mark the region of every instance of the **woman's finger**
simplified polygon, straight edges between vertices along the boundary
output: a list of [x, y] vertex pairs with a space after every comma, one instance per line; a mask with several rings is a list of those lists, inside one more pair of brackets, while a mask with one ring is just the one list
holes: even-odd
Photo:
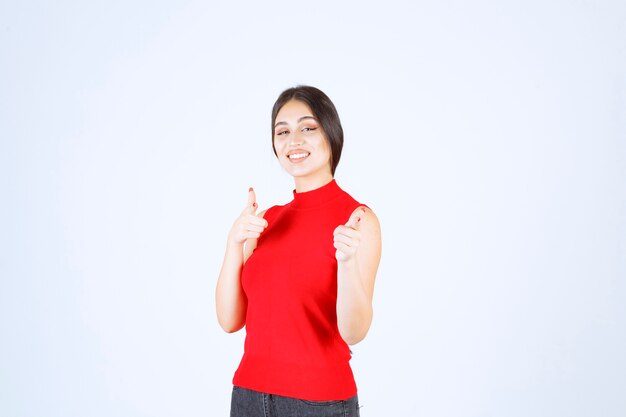
[[359, 231], [349, 227], [345, 226], [339, 226], [334, 230], [334, 235], [338, 235], [339, 234], [354, 238], [356, 238], [360, 236], [360, 232]]
[[338, 242], [353, 247], [358, 246], [360, 242], [360, 240], [342, 235], [335, 235], [334, 240], [334, 242]]
[[248, 207], [251, 207], [256, 208], [256, 195], [254, 190], [253, 187], [251, 187], [249, 188], [248, 197]]
[[243, 234], [243, 235], [245, 239], [256, 239], [260, 237], [260, 232], [249, 231]]
[[258, 206], [256, 202], [256, 195], [253, 188], [251, 187], [250, 186], [248, 193], [248, 199], [246, 207], [243, 212], [243, 214], [252, 214], [254, 215]]
[[260, 233], [264, 231], [265, 227], [257, 225], [250, 224], [246, 226], [247, 231], [259, 232]]
[[361, 208], [355, 211], [350, 217], [348, 221], [345, 225], [347, 227], [358, 230], [359, 225], [362, 218], [364, 216], [365, 212], [364, 208], [361, 207]]
[[334, 245], [334, 246], [337, 250], [342, 252], [347, 255], [350, 254], [351, 254], [355, 251], [353, 249], [343, 243], [339, 242], [335, 242]]
[[267, 220], [266, 220], [256, 215], [247, 215], [246, 220], [251, 224], [253, 224], [258, 226], [267, 227], [268, 224]]

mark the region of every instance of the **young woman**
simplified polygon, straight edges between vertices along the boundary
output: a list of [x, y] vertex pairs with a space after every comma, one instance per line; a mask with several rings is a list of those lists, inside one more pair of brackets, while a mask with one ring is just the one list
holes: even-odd
[[339, 187], [333, 178], [343, 147], [343, 131], [335, 106], [321, 90], [309, 86], [300, 86], [283, 91], [272, 109], [272, 143], [274, 152], [283, 168], [294, 178], [293, 200], [286, 205], [274, 206], [257, 214], [256, 197], [253, 188], [249, 189], [247, 206], [233, 224], [228, 236], [226, 252], [216, 289], [217, 320], [226, 332], [235, 332], [246, 326], [244, 355], [233, 379], [231, 417], [359, 416], [357, 390], [349, 361], [352, 355], [348, 345], [356, 344], [366, 336], [372, 320], [372, 301], [375, 279], [381, 255], [381, 236], [379, 222], [372, 210], [357, 201]]

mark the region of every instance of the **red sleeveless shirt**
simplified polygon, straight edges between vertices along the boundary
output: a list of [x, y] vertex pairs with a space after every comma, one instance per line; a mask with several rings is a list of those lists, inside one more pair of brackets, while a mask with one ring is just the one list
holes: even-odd
[[337, 265], [333, 243], [333, 231], [339, 225], [345, 224], [354, 210], [361, 205], [333, 181], [317, 189], [302, 193], [294, 193], [294, 199], [287, 205], [270, 207], [264, 216], [269, 225], [259, 238], [256, 248], [243, 266], [241, 278], [243, 288], [248, 300], [244, 354], [232, 381], [234, 385], [262, 392], [314, 401], [343, 400], [356, 395], [357, 389], [349, 362], [351, 354], [348, 346], [338, 332], [336, 311], [337, 289]]

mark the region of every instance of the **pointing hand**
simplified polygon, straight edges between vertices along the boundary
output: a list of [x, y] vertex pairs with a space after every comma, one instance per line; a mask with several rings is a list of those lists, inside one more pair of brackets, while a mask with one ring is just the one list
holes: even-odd
[[336, 249], [336, 258], [338, 262], [345, 262], [355, 257], [355, 255], [359, 246], [361, 237], [360, 226], [360, 222], [365, 213], [365, 208], [361, 208], [354, 212], [346, 224], [338, 226], [334, 231], [334, 246]]
[[240, 244], [244, 243], [247, 239], [254, 239], [258, 238], [268, 225], [268, 222], [264, 219], [256, 214], [258, 206], [256, 202], [256, 194], [251, 186], [248, 193], [248, 202], [241, 214], [234, 223], [229, 234], [229, 240], [234, 243]]

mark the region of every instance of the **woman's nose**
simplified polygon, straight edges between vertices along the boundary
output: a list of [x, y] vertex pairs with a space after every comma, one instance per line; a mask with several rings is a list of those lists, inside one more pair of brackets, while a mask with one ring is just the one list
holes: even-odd
[[291, 134], [291, 139], [289, 145], [292, 146], [298, 146], [302, 144], [303, 142], [303, 140], [302, 136], [300, 136], [299, 132], [295, 132], [292, 136]]

